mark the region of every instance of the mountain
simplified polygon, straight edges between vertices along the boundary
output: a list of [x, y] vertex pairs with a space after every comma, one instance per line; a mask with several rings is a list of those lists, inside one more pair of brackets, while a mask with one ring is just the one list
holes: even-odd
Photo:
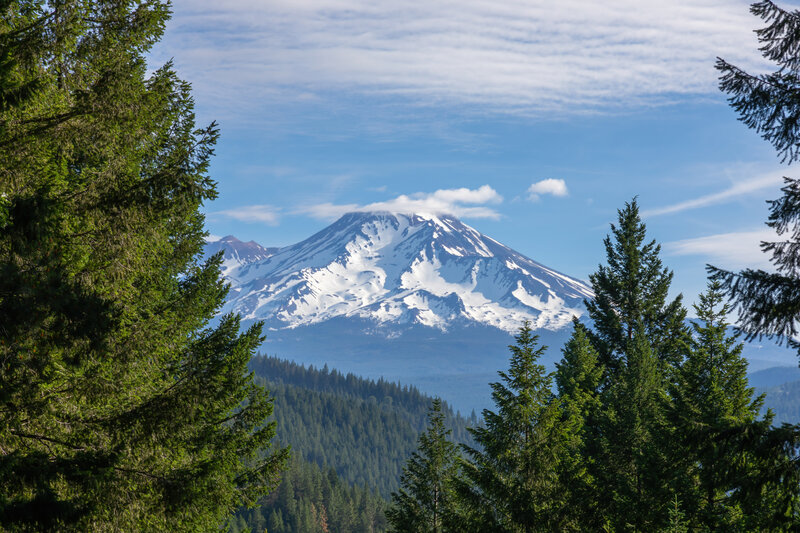
[[212, 240], [207, 243], [204, 252], [204, 257], [208, 257], [219, 252], [223, 252], [221, 272], [227, 279], [233, 282], [236, 280], [231, 274], [241, 266], [257, 262], [268, 258], [276, 253], [280, 248], [266, 248], [262, 246], [254, 241], [244, 242], [231, 235], [216, 240]]
[[[262, 349], [273, 355], [316, 367], [328, 366], [376, 380], [380, 378], [416, 385], [424, 392], [441, 396], [463, 413], [491, 406], [489, 382], [498, 380], [496, 371], [508, 367], [508, 347], [523, 319], [531, 320], [541, 343], [550, 347], [542, 360], [550, 369], [561, 356], [560, 350], [570, 334], [572, 316], [585, 317], [584, 299], [593, 296], [587, 284], [539, 263], [478, 232], [452, 216], [379, 212], [351, 212], [304, 241], [284, 248], [269, 248], [229, 236], [207, 244], [206, 254], [223, 251], [223, 274], [232, 286], [223, 312], [239, 312], [246, 322], [265, 321], [266, 340]], [[766, 341], [746, 343], [745, 352], [752, 372], [779, 366], [797, 365], [795, 353]]]
[[226, 262], [226, 275], [232, 282], [232, 291], [224, 311], [238, 312], [247, 320], [265, 320], [268, 328], [275, 330], [318, 324], [337, 318], [359, 318], [372, 323], [371, 332], [397, 335], [405, 326], [420, 325], [445, 331], [456, 325], [482, 324], [514, 334], [524, 320], [530, 320], [534, 328], [556, 331], [570, 324], [572, 317], [584, 315], [583, 299], [592, 296], [591, 289], [583, 282], [536, 262], [484, 235], [452, 216], [377, 212], [348, 213], [333, 224], [300, 243], [266, 254], [267, 248], [250, 256], [236, 255], [237, 261]]
[[348, 214], [302, 242], [276, 250], [230, 237], [208, 244], [207, 253], [224, 250], [224, 274], [232, 286], [223, 312], [240, 312], [245, 322], [264, 321], [267, 339], [262, 350], [307, 365], [327, 365], [371, 379], [385, 379], [417, 385], [422, 391], [443, 397], [463, 413], [490, 405], [489, 382], [497, 379], [496, 371], [507, 367], [509, 345], [523, 320], [530, 320], [544, 343], [552, 347], [543, 361], [551, 366], [560, 356], [560, 349], [569, 335], [571, 318], [585, 316], [584, 299], [593, 296], [587, 284], [539, 263], [478, 232], [453, 216], [380, 212], [357, 212]]

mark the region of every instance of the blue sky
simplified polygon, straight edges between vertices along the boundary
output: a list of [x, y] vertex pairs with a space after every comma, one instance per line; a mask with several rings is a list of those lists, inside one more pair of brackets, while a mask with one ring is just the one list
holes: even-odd
[[782, 177], [795, 169], [781, 164], [770, 146], [739, 122], [716, 87], [715, 57], [720, 56], [751, 71], [766, 71], [753, 31], [761, 22], [749, 14], [747, 2], [736, 0], [666, 0], [655, 5], [637, 0], [562, 0], [557, 3], [534, 0], [405, 0], [397, 3], [368, 0], [224, 0], [174, 0], [174, 15], [164, 39], [150, 54], [153, 67], [172, 58], [180, 75], [193, 84], [199, 123], [218, 120], [222, 133], [211, 172], [219, 184], [220, 199], [206, 206], [208, 231], [274, 246], [293, 244], [322, 228], [346, 210], [379, 207], [402, 210], [432, 209], [452, 212], [477, 229], [544, 264], [585, 280], [604, 258], [602, 240], [622, 203], [637, 195], [650, 235], [663, 244], [663, 261], [675, 271], [674, 288], [690, 301], [705, 287], [705, 263], [732, 268], [767, 266], [757, 243], [765, 237], [766, 200], [777, 197]]

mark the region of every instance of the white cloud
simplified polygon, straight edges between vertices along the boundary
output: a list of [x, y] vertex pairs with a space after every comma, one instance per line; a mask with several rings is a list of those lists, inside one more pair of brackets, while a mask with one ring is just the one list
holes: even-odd
[[276, 225], [279, 220], [279, 209], [270, 205], [251, 205], [247, 206], [241, 206], [236, 208], [215, 212], [210, 214], [231, 218], [243, 222], [256, 223], [265, 223], [269, 225]]
[[779, 187], [783, 182], [781, 174], [775, 173], [771, 173], [758, 176], [754, 178], [738, 182], [726, 189], [722, 191], [663, 207], [645, 210], [640, 214], [644, 217], [649, 217], [668, 214], [672, 214], [686, 210], [699, 208], [722, 203], [760, 190]]
[[540, 195], [544, 195], [547, 194], [559, 197], [563, 197], [568, 195], [568, 190], [565, 181], [562, 179], [558, 179], [548, 178], [532, 184], [527, 191], [529, 195], [528, 198], [532, 201], [538, 201]]
[[180, 74], [193, 82], [198, 100], [250, 114], [266, 102], [323, 102], [327, 93], [398, 96], [426, 105], [477, 105], [484, 109], [541, 113], [628, 109], [634, 106], [660, 104], [682, 96], [718, 94], [714, 59], [718, 55], [749, 69], [763, 64], [752, 31], [761, 22], [748, 13], [749, 0], [673, 0], [646, 3], [639, 0], [562, 0], [554, 3], [541, 0], [405, 0], [401, 2], [376, 2], [372, 0], [174, 0], [174, 16], [162, 44], [153, 53], [154, 64], [174, 57]]
[[216, 242], [222, 239], [222, 237], [218, 235], [212, 234], [210, 234], [205, 237], [205, 242], [210, 243]]
[[348, 212], [357, 211], [385, 211], [407, 213], [451, 214], [462, 218], [487, 218], [496, 219], [500, 217], [499, 213], [485, 204], [500, 204], [504, 198], [488, 185], [484, 185], [476, 189], [461, 188], [453, 189], [443, 189], [428, 193], [419, 192], [409, 195], [402, 195], [390, 200], [363, 205], [322, 203], [298, 208], [295, 213], [311, 215], [316, 218], [327, 219], [334, 219]]
[[663, 247], [666, 253], [672, 255], [696, 255], [705, 257], [709, 262], [723, 268], [737, 269], [744, 268], [753, 268], [772, 269], [769, 259], [769, 255], [762, 252], [759, 245], [763, 241], [776, 241], [780, 239], [775, 232], [770, 229], [766, 228], [757, 230], [717, 234], [695, 238], [664, 243]]

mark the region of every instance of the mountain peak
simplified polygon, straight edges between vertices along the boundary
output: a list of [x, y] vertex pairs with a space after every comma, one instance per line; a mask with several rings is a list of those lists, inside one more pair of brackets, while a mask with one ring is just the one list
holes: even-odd
[[253, 240], [244, 242], [232, 235], [228, 235], [218, 240], [207, 243], [204, 252], [204, 256], [207, 257], [222, 251], [223, 253], [223, 261], [221, 267], [221, 271], [224, 277], [231, 279], [235, 277], [235, 272], [242, 266], [260, 261], [269, 257], [278, 251], [278, 248], [265, 248]]
[[382, 211], [354, 211], [346, 214], [332, 224], [302, 242], [281, 249], [253, 261], [240, 262], [227, 272], [232, 284], [231, 298], [223, 311], [238, 311], [247, 319], [263, 319], [274, 329], [291, 328], [323, 322], [338, 317], [365, 318], [384, 328], [400, 327], [404, 324], [419, 324], [444, 330], [454, 323], [480, 323], [514, 333], [524, 320], [530, 320], [535, 328], [560, 329], [585, 312], [582, 299], [593, 296], [590, 288], [584, 283], [540, 264], [482, 234], [453, 216]]

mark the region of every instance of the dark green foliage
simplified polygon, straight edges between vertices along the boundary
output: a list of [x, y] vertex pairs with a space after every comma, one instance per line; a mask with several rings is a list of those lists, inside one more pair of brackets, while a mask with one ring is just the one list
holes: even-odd
[[[275, 400], [275, 418], [278, 424], [278, 440], [291, 446], [293, 454], [324, 467], [333, 467], [342, 479], [357, 486], [365, 485], [387, 497], [399, 487], [403, 464], [417, 447], [417, 438], [426, 428], [427, 410], [431, 400], [414, 389], [381, 380], [372, 381], [349, 374], [345, 376], [334, 370], [308, 368], [278, 358], [258, 356], [249, 363], [259, 378], [264, 379]], [[457, 415], [443, 401], [442, 408], [446, 428], [451, 429], [457, 442], [473, 442], [465, 429], [469, 421]]]
[[[800, 12], [783, 10], [770, 1], [763, 1], [752, 4], [751, 12], [764, 20], [766, 26], [756, 31], [763, 55], [777, 66], [777, 70], [771, 74], [751, 75], [719, 58], [716, 65], [721, 74], [720, 89], [729, 95], [729, 103], [739, 115], [739, 119], [773, 145], [784, 161], [793, 162], [800, 156], [800, 78], [797, 67], [800, 62]], [[719, 281], [738, 309], [738, 325], [747, 335], [748, 340], [763, 335], [771, 337], [776, 336], [799, 350], [800, 346], [794, 339], [798, 336], [798, 318], [800, 314], [800, 283], [798, 279], [800, 254], [800, 180], [784, 177], [783, 197], [771, 202], [767, 225], [783, 236], [784, 240], [762, 243], [762, 250], [770, 255], [776, 272], [749, 269], [736, 273], [709, 266], [712, 277]]]
[[729, 310], [722, 302], [719, 282], [710, 282], [708, 292], [699, 296], [699, 304], [694, 307], [699, 321], [692, 324], [694, 332], [688, 356], [678, 372], [676, 382], [671, 391], [672, 402], [670, 418], [675, 431], [673, 465], [680, 474], [676, 481], [676, 488], [681, 494], [687, 516], [691, 523], [701, 525], [711, 530], [741, 531], [746, 525], [737, 498], [738, 480], [753, 474], [747, 471], [754, 459], [746, 451], [727, 447], [729, 441], [722, 436], [732, 431], [743, 430], [756, 420], [764, 400], [763, 396], [754, 397], [754, 390], [747, 385], [747, 361], [741, 356], [743, 345], [725, 334], [728, 328], [725, 319]]
[[452, 482], [457, 474], [458, 447], [448, 440], [451, 431], [445, 428], [441, 399], [435, 398], [428, 415], [428, 428], [419, 438], [417, 451], [413, 452], [403, 469], [400, 489], [392, 495], [392, 505], [386, 514], [394, 532], [437, 533], [450, 530], [446, 525], [453, 513], [453, 496]]
[[640, 329], [632, 338], [625, 350], [626, 358], [618, 373], [618, 378], [609, 384], [603, 395], [603, 404], [599, 422], [599, 452], [593, 467], [599, 485], [605, 492], [601, 508], [616, 530], [653, 531], [663, 526], [667, 515], [665, 506], [670, 500], [669, 479], [672, 470], [667, 458], [668, 432], [665, 417], [666, 396], [664, 379], [657, 360], [644, 334]]
[[485, 426], [471, 429], [475, 440], [481, 449], [464, 445], [466, 460], [462, 465], [464, 478], [456, 483], [462, 504], [461, 531], [561, 531], [564, 519], [563, 493], [559, 484], [559, 464], [563, 449], [560, 405], [551, 391], [551, 377], [538, 362], [545, 348], [537, 345], [529, 323], [525, 323], [516, 337], [516, 344], [509, 346], [511, 354], [509, 371], [499, 373], [502, 382], [492, 383], [492, 396], [498, 411], [484, 410], [483, 415]]
[[659, 257], [660, 247], [655, 241], [646, 242], [646, 229], [640, 218], [637, 201], [634, 199], [618, 212], [618, 224], [611, 224], [611, 233], [604, 241], [608, 265], [599, 265], [597, 272], [589, 276], [595, 298], [586, 302], [589, 315], [593, 322], [593, 342], [600, 356], [600, 360], [611, 375], [622, 365], [626, 350], [639, 330], [647, 338], [653, 352], [659, 360], [668, 364], [675, 364], [680, 361], [683, 342], [686, 336], [684, 321], [686, 314], [680, 295], [671, 302], [666, 301], [673, 274], [663, 266]]
[[575, 320], [573, 334], [562, 351], [563, 357], [557, 365], [555, 377], [561, 408], [561, 422], [563, 430], [564, 446], [561, 456], [560, 478], [566, 501], [565, 508], [568, 517], [564, 525], [564, 530], [580, 531], [593, 528], [599, 529], [602, 523], [597, 505], [596, 493], [599, 489], [590, 458], [596, 456], [598, 439], [596, 432], [601, 405], [599, 390], [604, 369], [599, 362], [597, 352], [589, 341], [585, 327]]
[[285, 454], [255, 456], [268, 447], [275, 425], [265, 423], [273, 408], [264, 390], [253, 385], [245, 365], [262, 339], [257, 325], [240, 334], [238, 317], [225, 316], [216, 329], [204, 329], [223, 301], [227, 290], [219, 278], [219, 257], [199, 265], [204, 233], [200, 205], [216, 196], [215, 184], [206, 174], [218, 133], [215, 125], [196, 129], [190, 88], [167, 65], [148, 75], [143, 54], [159, 39], [169, 14], [169, 4], [157, 1], [38, 1], [0, 2], [0, 394], [0, 529], [79, 531], [215, 529], [240, 504], [258, 499], [273, 483]]
[[280, 486], [254, 508], [241, 510], [229, 521], [229, 532], [234, 533], [245, 531], [277, 533], [384, 533], [387, 527], [385, 515], [386, 502], [367, 488], [354, 487], [340, 479], [334, 469], [324, 469], [295, 457], [290, 463], [288, 470], [283, 473]]
[[605, 241], [607, 265], [600, 265], [597, 272], [589, 277], [596, 297], [586, 304], [595, 329], [589, 332], [589, 337], [607, 371], [598, 386], [600, 403], [593, 416], [586, 419], [586, 462], [589, 475], [604, 494], [596, 493], [584, 503], [586, 519], [604, 523], [616, 530], [653, 531], [666, 525], [667, 506], [673, 497], [669, 482], [671, 469], [667, 453], [666, 389], [674, 369], [681, 362], [687, 346], [688, 332], [683, 324], [686, 314], [679, 296], [668, 303], [667, 299], [672, 273], [663, 266], [659, 257], [660, 247], [655, 241], [646, 241], [646, 229], [640, 218], [635, 198], [618, 212], [618, 221]]

